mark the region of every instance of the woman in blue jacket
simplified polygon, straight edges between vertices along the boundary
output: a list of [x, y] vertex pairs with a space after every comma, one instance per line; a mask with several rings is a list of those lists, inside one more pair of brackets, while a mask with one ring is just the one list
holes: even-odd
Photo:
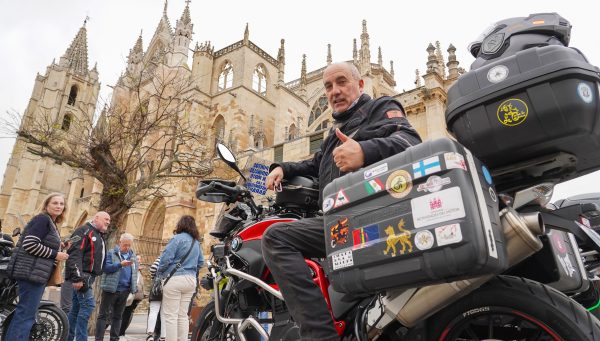
[[[187, 341], [189, 329], [188, 313], [190, 302], [196, 290], [198, 273], [204, 261], [200, 243], [200, 237], [194, 218], [188, 215], [184, 215], [179, 220], [174, 231], [175, 235], [168, 243], [160, 258], [157, 276], [164, 279], [169, 278], [163, 288], [163, 296], [161, 310], [161, 320], [166, 330], [166, 341]], [[175, 270], [170, 279], [169, 275]]]

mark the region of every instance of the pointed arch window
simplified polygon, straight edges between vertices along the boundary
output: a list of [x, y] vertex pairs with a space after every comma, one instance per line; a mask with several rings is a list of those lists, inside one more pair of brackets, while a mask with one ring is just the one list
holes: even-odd
[[213, 136], [215, 137], [215, 143], [224, 141], [225, 123], [223, 116], [219, 115], [218, 115], [213, 124], [212, 127]]
[[61, 129], [65, 131], [69, 131], [70, 126], [72, 122], [73, 117], [72, 114], [68, 113], [64, 115], [63, 120], [61, 127]]
[[291, 140], [295, 139], [299, 137], [299, 131], [295, 124], [293, 122], [288, 129], [288, 134], [287, 139], [288, 141]]
[[227, 89], [232, 87], [233, 79], [233, 68], [231, 63], [229, 62], [225, 62], [227, 63], [223, 66], [222, 70], [219, 75], [218, 82], [218, 89], [219, 91]]
[[314, 104], [310, 114], [308, 125], [310, 126], [313, 122], [317, 120], [320, 115], [328, 109], [328, 101], [326, 96], [322, 95]]
[[72, 106], [75, 104], [78, 92], [78, 89], [76, 85], [73, 85], [70, 90], [67, 104]]
[[258, 92], [261, 96], [266, 96], [266, 74], [265, 69], [263, 65], [258, 65], [255, 69], [253, 73], [253, 84], [252, 86], [254, 91]]

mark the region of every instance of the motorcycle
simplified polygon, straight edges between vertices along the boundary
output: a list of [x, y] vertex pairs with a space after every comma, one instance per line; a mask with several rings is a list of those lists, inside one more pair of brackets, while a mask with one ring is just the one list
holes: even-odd
[[[9, 325], [13, 317], [18, 298], [18, 286], [16, 281], [8, 277], [7, 272], [8, 264], [14, 247], [14, 243], [12, 237], [6, 234], [0, 234], [0, 337], [0, 341], [4, 340]], [[29, 339], [38, 341], [62, 341], [66, 340], [68, 333], [68, 318], [66, 314], [56, 306], [54, 302], [46, 300], [42, 300], [38, 308], [35, 321], [31, 330]], [[20, 231], [19, 227], [13, 232], [13, 236], [17, 236]]]
[[[337, 225], [325, 226], [328, 251], [328, 259], [305, 259], [316, 285], [321, 289], [339, 335], [344, 340], [593, 340], [600, 339], [600, 322], [573, 299], [590, 288], [587, 274], [598, 265], [582, 262], [578, 244], [598, 250], [600, 240], [594, 231], [580, 224], [577, 218], [591, 208], [582, 206], [572, 210], [547, 208], [554, 184], [599, 168], [599, 164], [568, 157], [581, 151], [569, 145], [565, 152], [555, 154], [548, 146], [536, 149], [536, 142], [520, 141], [526, 146], [507, 155], [506, 145], [483, 144], [472, 136], [489, 138], [497, 132], [473, 132], [475, 119], [470, 122], [461, 121], [464, 105], [478, 105], [477, 99], [489, 100], [497, 85], [509, 90], [514, 97], [515, 90], [501, 83], [507, 79], [515, 86], [534, 87], [517, 76], [505, 58], [535, 59], [521, 53], [555, 51], [549, 42], [568, 40], [563, 19], [547, 15], [540, 18], [534, 16], [501, 22], [485, 33], [481, 41], [470, 49], [478, 59], [461, 84], [449, 89], [449, 104], [446, 116], [449, 128], [458, 139], [490, 168], [491, 174], [484, 174], [486, 198], [479, 193], [476, 202], [494, 202], [485, 209], [500, 222], [490, 236], [489, 251], [506, 254], [497, 271], [424, 281], [422, 285], [394, 285], [379, 282], [377, 290], [336, 290], [365, 286], [364, 278], [356, 276], [356, 284], [339, 275], [341, 270], [355, 266], [351, 257], [335, 259], [335, 248], [347, 241], [350, 231], [342, 218]], [[312, 179], [296, 177], [285, 184], [269, 208], [256, 205], [249, 189], [230, 181], [202, 180], [195, 194], [199, 200], [227, 204], [228, 208], [211, 234], [221, 242], [211, 246], [211, 257], [207, 263], [209, 274], [201, 281], [202, 287], [213, 292], [213, 299], [203, 310], [195, 325], [191, 340], [299, 340], [299, 329], [291, 318], [281, 294], [262, 258], [261, 236], [270, 225], [319, 215], [317, 187]], [[388, 246], [396, 257], [398, 243], [412, 252], [413, 244], [421, 250], [433, 249], [433, 237], [421, 239], [419, 244], [404, 228], [402, 219], [397, 228], [403, 233], [394, 234], [396, 227], [391, 227]], [[419, 190], [438, 193], [444, 184], [445, 178], [410, 183], [390, 174], [391, 184], [385, 186], [390, 194], [408, 193], [419, 183]], [[527, 117], [517, 99], [512, 102], [498, 101], [493, 111], [502, 125], [521, 124]], [[235, 156], [223, 144], [217, 144], [219, 157], [246, 180], [237, 166]], [[539, 45], [525, 43], [540, 34], [557, 31], [561, 33]], [[324, 215], [341, 200], [341, 207], [347, 203], [347, 190], [340, 197], [323, 204]], [[454, 159], [453, 168], [480, 169], [468, 156], [468, 168], [463, 159]], [[446, 236], [445, 244], [464, 243], [469, 236], [455, 234]], [[481, 72], [488, 77], [490, 85], [478, 93], [474, 88], [481, 79]], [[368, 239], [371, 220], [361, 225], [359, 238]], [[587, 102], [589, 88], [584, 83], [581, 98]], [[433, 210], [443, 204], [438, 198], [429, 202]], [[502, 250], [494, 250], [493, 240], [502, 240]], [[572, 281], [567, 281], [555, 272], [562, 269]], [[458, 91], [464, 91], [474, 96], [464, 100]], [[450, 171], [449, 159], [445, 159], [443, 171]], [[455, 254], [445, 253], [449, 265]], [[383, 185], [374, 181], [370, 190], [377, 192], [375, 185]], [[571, 293], [570, 297], [550, 285]], [[597, 127], [592, 138], [599, 139]], [[596, 68], [591, 77], [599, 78]], [[342, 177], [348, 184], [350, 174]]]

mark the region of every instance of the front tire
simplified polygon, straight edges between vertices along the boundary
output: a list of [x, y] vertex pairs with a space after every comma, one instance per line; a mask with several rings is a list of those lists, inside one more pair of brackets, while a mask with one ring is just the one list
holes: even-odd
[[560, 292], [543, 284], [526, 279], [508, 276], [499, 276], [478, 289], [429, 318], [427, 322], [428, 328], [432, 332], [427, 339], [431, 341], [454, 341], [496, 339], [511, 340], [571, 340], [575, 341], [600, 340], [600, 322], [580, 305]]
[[236, 339], [235, 335], [232, 331], [233, 327], [229, 325], [224, 325], [217, 320], [215, 309], [215, 301], [210, 301], [203, 309], [195, 323], [192, 333], [191, 341], [205, 341], [209, 340], [230, 341], [235, 341]]

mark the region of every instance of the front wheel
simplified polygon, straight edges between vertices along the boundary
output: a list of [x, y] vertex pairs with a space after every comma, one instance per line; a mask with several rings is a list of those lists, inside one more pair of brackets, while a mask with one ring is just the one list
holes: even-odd
[[217, 320], [215, 309], [215, 301], [210, 301], [204, 308], [194, 324], [194, 327], [192, 333], [191, 341], [206, 341], [210, 340], [227, 341], [235, 341], [236, 338], [231, 325], [224, 325]]
[[[54, 305], [45, 305], [38, 308], [38, 309], [35, 321], [31, 329], [29, 340], [32, 341], [63, 341], [67, 339], [68, 333], [68, 316], [60, 309]], [[6, 335], [10, 321], [13, 319], [11, 314], [5, 322], [2, 331], [2, 335]]]
[[495, 340], [582, 340], [600, 340], [600, 322], [580, 305], [560, 292], [543, 284], [526, 279], [508, 276], [499, 276], [478, 289], [429, 318], [427, 322], [428, 328], [432, 332], [427, 339], [431, 341]]

